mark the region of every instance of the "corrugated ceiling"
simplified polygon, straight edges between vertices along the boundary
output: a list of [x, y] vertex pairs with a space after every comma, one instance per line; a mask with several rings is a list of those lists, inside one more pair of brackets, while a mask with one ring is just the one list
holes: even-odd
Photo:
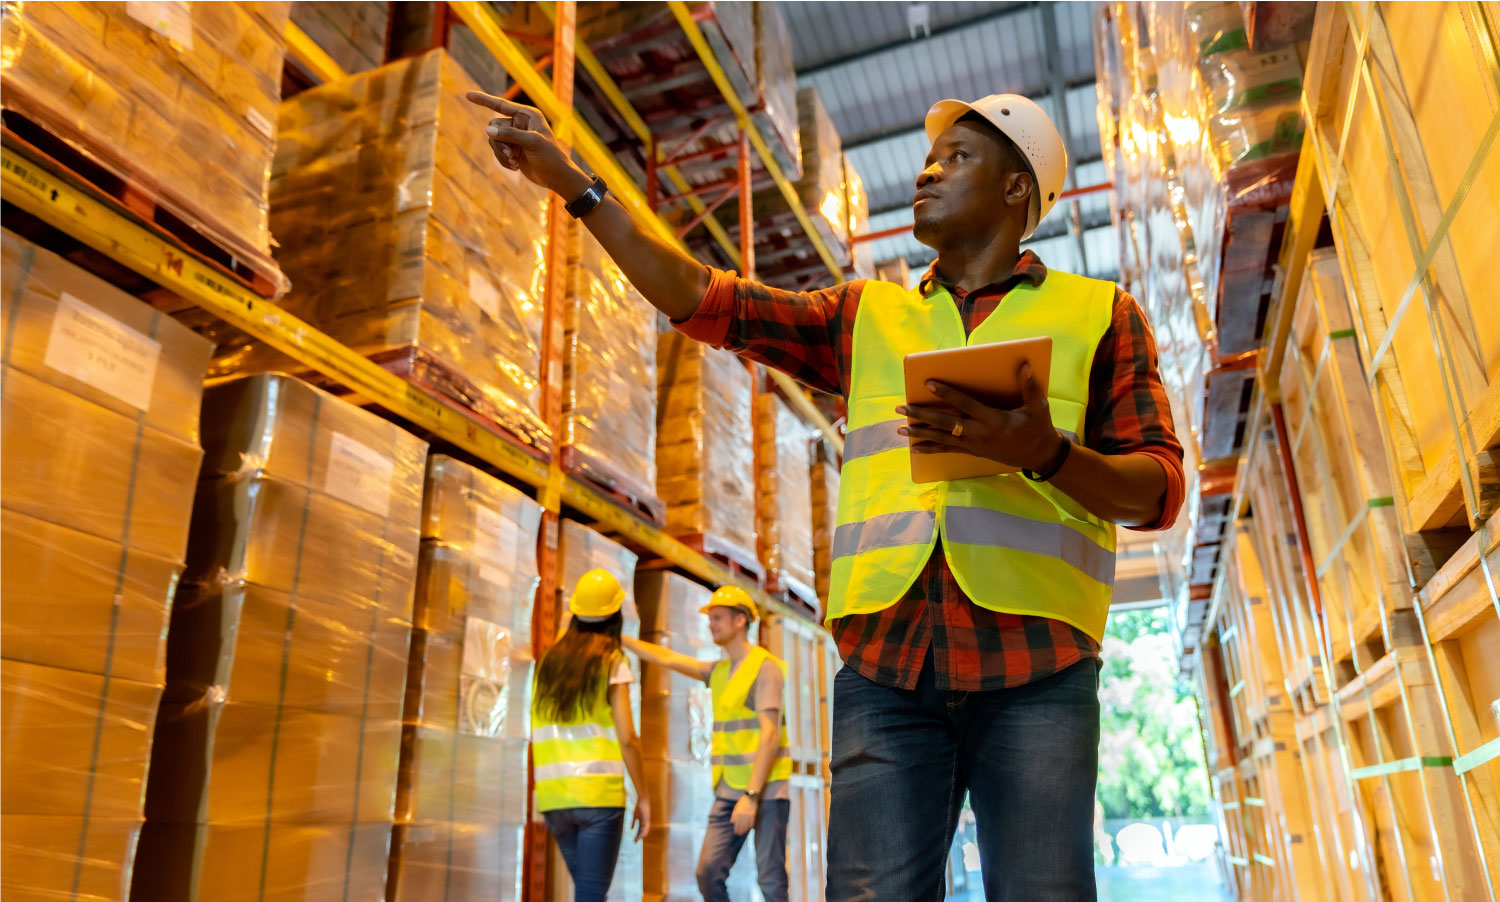
[[[816, 87], [869, 191], [872, 212], [871, 231], [908, 224], [913, 183], [929, 147], [920, 124], [932, 102], [949, 97], [972, 99], [992, 93], [1023, 93], [1036, 99], [1057, 121], [1060, 113], [1051, 91], [1056, 63], [1065, 85], [1069, 143], [1074, 153], [1074, 186], [1092, 185], [1104, 179], [1095, 109], [1092, 3], [925, 3], [932, 36], [911, 37], [907, 21], [909, 2], [787, 2], [779, 4], [789, 24], [800, 85]], [[1108, 194], [1080, 198], [1088, 274], [1109, 278], [1117, 267], [1108, 218]], [[1067, 232], [1070, 209], [1064, 203], [1043, 223], [1034, 245], [1050, 266], [1084, 272], [1077, 239]], [[904, 256], [918, 269], [931, 260], [933, 253], [908, 235], [874, 242], [876, 259]], [[1055, 16], [1059, 49], [1055, 62], [1045, 52], [1044, 16]]]

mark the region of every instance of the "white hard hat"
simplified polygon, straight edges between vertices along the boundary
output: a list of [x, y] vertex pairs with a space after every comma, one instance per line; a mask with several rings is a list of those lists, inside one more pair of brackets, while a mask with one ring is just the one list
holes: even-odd
[[932, 106], [925, 119], [925, 130], [929, 141], [936, 141], [936, 137], [970, 111], [981, 115], [1014, 143], [1030, 164], [1036, 182], [1026, 230], [1021, 238], [1030, 238], [1041, 220], [1049, 213], [1063, 189], [1067, 168], [1067, 154], [1061, 134], [1045, 111], [1034, 101], [1018, 94], [992, 94], [971, 103], [950, 99], [940, 101]]

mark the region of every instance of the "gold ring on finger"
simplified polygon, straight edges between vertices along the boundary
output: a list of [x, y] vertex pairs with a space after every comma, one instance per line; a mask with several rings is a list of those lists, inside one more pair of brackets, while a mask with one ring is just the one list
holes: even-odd
[[958, 421], [952, 429], [952, 435], [956, 438], [962, 437], [964, 426], [963, 421]]

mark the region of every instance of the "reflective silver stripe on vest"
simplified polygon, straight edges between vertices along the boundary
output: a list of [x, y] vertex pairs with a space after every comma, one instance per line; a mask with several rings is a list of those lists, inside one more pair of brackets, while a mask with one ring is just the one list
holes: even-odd
[[591, 776], [624, 776], [623, 761], [576, 761], [574, 762], [561, 762], [535, 767], [534, 776], [537, 781], [572, 777]]
[[713, 727], [713, 732], [731, 732], [756, 729], [760, 728], [758, 718], [746, 718], [744, 719], [721, 721], [715, 721]]
[[591, 723], [572, 725], [550, 725], [532, 728], [532, 740], [536, 742], [558, 739], [572, 741], [602, 738], [617, 742], [617, 735], [614, 727], [606, 727]]
[[712, 756], [712, 765], [720, 767], [743, 766], [752, 765], [755, 757], [752, 752], [751, 754], [716, 754]]
[[836, 528], [831, 556], [838, 558], [880, 549], [910, 545], [925, 545], [931, 540], [936, 516], [932, 511], [916, 510], [881, 514], [859, 522], [840, 525]]
[[844, 459], [846, 463], [851, 460], [899, 448], [906, 448], [909, 444], [908, 438], [896, 432], [899, 427], [907, 423], [903, 417], [858, 428], [851, 431], [845, 436]]
[[946, 539], [952, 543], [999, 547], [1057, 558], [1106, 586], [1113, 586], [1115, 573], [1115, 554], [1061, 523], [1034, 520], [987, 508], [951, 506], [946, 509]]

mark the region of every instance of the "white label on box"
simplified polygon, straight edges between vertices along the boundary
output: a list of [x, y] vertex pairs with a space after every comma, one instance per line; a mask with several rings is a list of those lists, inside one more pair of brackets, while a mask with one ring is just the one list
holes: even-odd
[[383, 517], [388, 517], [391, 487], [395, 461], [336, 431], [332, 437], [324, 489], [329, 494]]
[[248, 106], [245, 117], [249, 123], [266, 137], [275, 140], [275, 125], [264, 113], [252, 106]]
[[150, 406], [155, 374], [161, 351], [161, 344], [64, 291], [55, 314], [44, 359], [47, 366], [105, 392], [140, 411], [146, 411]]
[[513, 579], [510, 571], [484, 563], [480, 563], [477, 568], [480, 579], [496, 587], [500, 592], [504, 593], [510, 590]]
[[501, 299], [499, 290], [492, 281], [476, 268], [471, 268], [469, 274], [469, 290], [470, 298], [493, 320], [498, 322], [500, 317], [500, 305]]
[[188, 50], [193, 49], [193, 30], [189, 3], [178, 0], [130, 0], [125, 4], [128, 15]]
[[509, 561], [515, 557], [519, 540], [519, 530], [517, 524], [511, 519], [488, 507], [476, 506], [475, 513], [476, 534], [475, 539], [476, 552], [484, 557]]

